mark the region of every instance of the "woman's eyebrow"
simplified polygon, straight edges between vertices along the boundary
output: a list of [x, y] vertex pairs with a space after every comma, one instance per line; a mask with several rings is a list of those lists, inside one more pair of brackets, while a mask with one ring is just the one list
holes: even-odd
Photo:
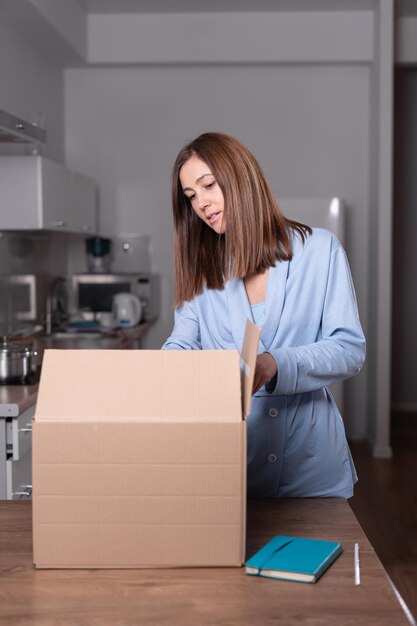
[[[207, 176], [211, 176], [213, 174], [209, 173], [208, 173], [201, 175], [197, 180], [196, 178], [196, 183], [199, 183], [203, 178]], [[186, 187], [182, 189], [184, 192], [188, 190], [189, 191], [193, 191], [193, 189], [189, 187]]]
[[212, 173], [210, 172], [205, 174], [204, 174], [197, 179], [196, 181], [197, 183], [201, 181], [199, 180], [202, 180], [204, 177], [212, 175]]

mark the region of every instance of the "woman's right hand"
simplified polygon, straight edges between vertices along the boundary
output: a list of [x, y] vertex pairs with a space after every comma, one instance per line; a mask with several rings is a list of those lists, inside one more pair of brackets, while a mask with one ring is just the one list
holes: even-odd
[[264, 352], [257, 356], [252, 394], [256, 393], [261, 387], [267, 383], [274, 377], [277, 372], [277, 365], [275, 360], [269, 352]]

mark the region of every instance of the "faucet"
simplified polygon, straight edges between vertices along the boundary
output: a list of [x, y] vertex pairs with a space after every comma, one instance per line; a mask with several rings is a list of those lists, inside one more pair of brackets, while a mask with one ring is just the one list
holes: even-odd
[[47, 295], [46, 302], [45, 327], [45, 331], [46, 335], [51, 335], [54, 319], [54, 314], [57, 312], [53, 305], [54, 303], [55, 293], [57, 286], [66, 282], [65, 278], [61, 276], [56, 276], [53, 280], [51, 284]]

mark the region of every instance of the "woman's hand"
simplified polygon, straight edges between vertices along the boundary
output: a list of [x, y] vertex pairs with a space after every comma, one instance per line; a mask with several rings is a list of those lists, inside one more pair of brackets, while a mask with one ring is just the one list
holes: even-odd
[[254, 379], [252, 394], [256, 393], [262, 386], [268, 382], [274, 377], [277, 372], [277, 365], [275, 360], [270, 353], [265, 352], [258, 355], [257, 358]]

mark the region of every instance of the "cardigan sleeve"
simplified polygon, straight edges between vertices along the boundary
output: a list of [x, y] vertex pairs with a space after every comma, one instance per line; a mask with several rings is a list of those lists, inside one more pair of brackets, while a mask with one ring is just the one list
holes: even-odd
[[201, 345], [200, 326], [196, 304], [194, 300], [184, 302], [175, 309], [175, 321], [172, 333], [163, 345], [161, 349], [166, 350], [201, 350]]
[[289, 395], [312, 391], [358, 374], [365, 360], [365, 340], [360, 323], [353, 283], [345, 251], [336, 239], [337, 244], [333, 246], [330, 257], [326, 288], [323, 304], [321, 325], [317, 342], [293, 347], [282, 347], [268, 351], [277, 362], [277, 374], [265, 387], [266, 392], [278, 395]]

